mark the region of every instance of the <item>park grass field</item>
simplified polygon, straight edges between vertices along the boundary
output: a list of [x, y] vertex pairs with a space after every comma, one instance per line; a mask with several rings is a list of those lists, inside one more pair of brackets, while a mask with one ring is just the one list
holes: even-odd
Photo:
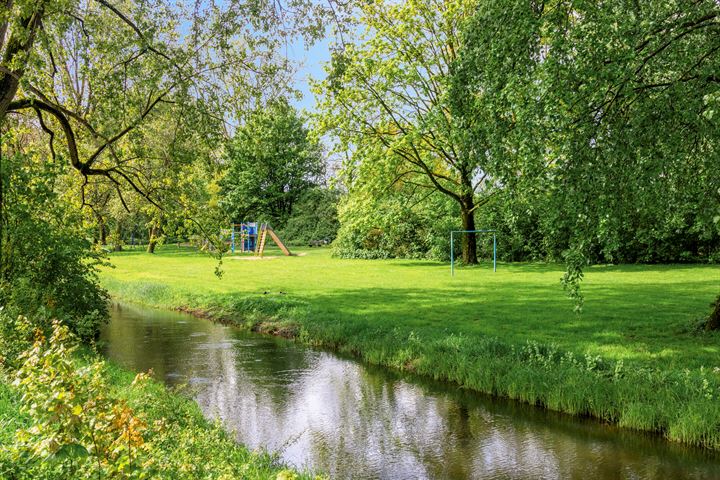
[[448, 263], [406, 260], [349, 260], [332, 258], [328, 249], [307, 249], [292, 257], [275, 256], [260, 261], [229, 257], [223, 259], [221, 279], [214, 275], [217, 260], [189, 249], [166, 246], [153, 256], [138, 250], [111, 255], [112, 268], [103, 269], [100, 282], [117, 298], [163, 308], [183, 309], [259, 330], [296, 337], [310, 344], [351, 352], [369, 362], [429, 375], [487, 393], [514, 398], [568, 413], [594, 416], [626, 427], [659, 432], [671, 439], [720, 450], [720, 335], [701, 332], [697, 327], [720, 289], [720, 267], [715, 265], [642, 265], [596, 266], [588, 269], [582, 286], [586, 300], [583, 313], [578, 316], [560, 286], [563, 265], [499, 263], [495, 274], [489, 264], [457, 270], [451, 279]]

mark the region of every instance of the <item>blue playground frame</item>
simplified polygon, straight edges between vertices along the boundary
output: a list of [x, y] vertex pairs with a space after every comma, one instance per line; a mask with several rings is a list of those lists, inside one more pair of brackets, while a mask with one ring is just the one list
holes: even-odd
[[232, 224], [231, 237], [231, 251], [234, 255], [236, 248], [237, 239], [239, 236], [240, 242], [240, 248], [241, 252], [252, 252], [256, 249], [258, 234], [258, 222], [243, 222], [238, 224]]
[[496, 272], [496, 230], [482, 229], [484, 230], [456, 230], [450, 232], [451, 260], [451, 276], [454, 276], [454, 233], [493, 233], [493, 271]]

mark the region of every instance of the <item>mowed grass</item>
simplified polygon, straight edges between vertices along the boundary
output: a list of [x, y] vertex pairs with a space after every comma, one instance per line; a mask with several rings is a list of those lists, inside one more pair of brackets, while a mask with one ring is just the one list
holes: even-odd
[[272, 250], [266, 255], [277, 258], [254, 260], [225, 257], [222, 266], [223, 274], [221, 279], [213, 273], [218, 261], [192, 250], [166, 246], [153, 256], [137, 250], [115, 254], [110, 258], [115, 268], [103, 270], [102, 283], [116, 296], [160, 307], [199, 306], [223, 303], [233, 297], [276, 296], [283, 292], [286, 298], [303, 300], [312, 306], [312, 323], [376, 328], [398, 327], [431, 336], [462, 335], [496, 337], [513, 345], [531, 341], [556, 345], [563, 350], [659, 368], [720, 368], [720, 336], [696, 333], [694, 329], [709, 309], [709, 304], [720, 291], [720, 265], [642, 265], [596, 266], [588, 268], [582, 288], [586, 299], [582, 315], [577, 315], [560, 286], [563, 265], [499, 263], [495, 273], [489, 263], [477, 267], [456, 269], [455, 277], [451, 279], [448, 263], [402, 260], [348, 260], [331, 258], [329, 248], [300, 250], [300, 256], [285, 257]]

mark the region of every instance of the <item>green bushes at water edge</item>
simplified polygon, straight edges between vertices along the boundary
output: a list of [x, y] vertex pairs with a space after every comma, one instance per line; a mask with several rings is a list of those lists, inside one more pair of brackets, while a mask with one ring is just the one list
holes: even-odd
[[[192, 400], [170, 391], [144, 374], [135, 375], [114, 365], [102, 361], [88, 348], [77, 350], [65, 327], [55, 321], [50, 337], [45, 337], [36, 329], [15, 329], [20, 343], [26, 343], [28, 333], [35, 337], [31, 346], [16, 359], [8, 358], [4, 350], [0, 375], [0, 478], [18, 479], [100, 478], [235, 479], [296, 479], [302, 477], [278, 464], [276, 457], [263, 453], [254, 453], [239, 445], [217, 424], [209, 423]], [[18, 326], [27, 325], [27, 320], [13, 322]]]
[[313, 305], [294, 298], [279, 295], [225, 297], [221, 299], [193, 298], [182, 308], [227, 323], [232, 323], [257, 331], [297, 338], [307, 344], [353, 354], [368, 362], [456, 383], [462, 387], [489, 394], [513, 399], [575, 415], [590, 416], [627, 428], [658, 433], [673, 441], [720, 450], [720, 363], [694, 370], [678, 369], [658, 369], [625, 365], [622, 361], [609, 361], [598, 356], [581, 355], [537, 342], [514, 345], [495, 338], [449, 334], [440, 338], [410, 329], [339, 321], [330, 323], [314, 320]]
[[99, 285], [97, 275], [98, 267], [106, 264], [106, 259], [101, 251], [92, 248], [90, 231], [83, 225], [82, 212], [66, 204], [56, 190], [57, 178], [64, 170], [63, 162], [48, 162], [42, 157], [16, 153], [11, 155], [4, 155], [0, 164], [0, 179], [3, 196], [0, 201], [0, 306], [6, 311], [12, 311], [12, 317], [21, 314], [42, 322], [44, 318], [57, 318], [85, 341], [95, 337], [101, 325], [107, 318], [107, 292]]

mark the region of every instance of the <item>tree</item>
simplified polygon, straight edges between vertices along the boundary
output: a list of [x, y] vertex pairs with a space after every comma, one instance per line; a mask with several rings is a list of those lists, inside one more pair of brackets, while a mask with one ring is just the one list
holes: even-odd
[[271, 221], [276, 228], [283, 228], [289, 218], [298, 199], [323, 178], [325, 167], [319, 144], [309, 137], [309, 133], [297, 111], [284, 99], [271, 101], [266, 107], [259, 108], [250, 114], [245, 124], [238, 128], [232, 140], [227, 143], [226, 154], [227, 170], [222, 181], [222, 204], [226, 212], [237, 222], [253, 218]]
[[293, 207], [292, 213], [282, 233], [282, 237], [290, 242], [303, 243], [307, 244], [314, 241], [324, 241], [331, 242], [335, 239], [339, 227], [338, 214], [338, 205], [341, 193], [337, 190], [333, 190], [320, 186], [310, 188], [304, 192]]
[[[581, 1], [554, 5], [517, 3], [509, 10], [493, 2], [483, 2], [464, 33], [466, 56], [459, 81], [493, 72], [508, 75], [504, 96], [508, 104], [500, 105], [466, 90], [464, 98], [517, 118], [524, 137], [539, 139], [542, 147], [542, 161], [525, 154], [523, 162], [532, 167], [534, 182], [550, 194], [561, 230], [571, 235], [566, 282], [578, 299], [578, 282], [582, 277], [582, 266], [595, 257], [598, 243], [605, 258], [621, 253], [627, 238], [644, 234], [650, 242], [666, 232], [707, 239], [711, 245], [720, 231], [720, 158], [718, 121], [720, 54], [720, 5], [712, 0], [647, 3], [618, 0], [607, 2]], [[503, 138], [511, 148], [521, 151], [520, 137], [508, 135]], [[507, 63], [497, 54], [510, 46], [512, 52]], [[487, 25], [500, 25], [495, 32], [487, 33]]]
[[[458, 205], [463, 229], [475, 230], [475, 211], [486, 203], [501, 186], [493, 180], [493, 167], [502, 160], [495, 159], [487, 143], [473, 144], [468, 142], [461, 124], [455, 121], [448, 102], [448, 82], [460, 49], [460, 34], [464, 21], [474, 12], [475, 2], [467, 0], [446, 1], [418, 0], [395, 2], [382, 0], [374, 2], [351, 2], [357, 13], [353, 29], [360, 32], [356, 41], [345, 41], [333, 56], [326, 80], [316, 87], [322, 95], [320, 126], [326, 132], [331, 132], [339, 139], [337, 149], [341, 151], [352, 150], [352, 157], [344, 168], [347, 179], [363, 178], [355, 172], [363, 169], [362, 163], [382, 164], [377, 167], [391, 178], [382, 188], [400, 184], [446, 195]], [[477, 263], [475, 234], [463, 236], [462, 252], [464, 264]], [[352, 179], [348, 189], [353, 195]]]
[[[588, 2], [565, 14], [578, 17], [569, 28], [552, 16], [552, 41], [544, 68], [559, 107], [556, 117], [567, 119], [558, 123], [556, 155], [566, 159], [558, 179], [567, 186], [568, 197], [563, 203], [568, 212], [577, 212], [574, 230], [576, 251], [587, 258], [592, 236], [622, 230], [623, 222], [648, 212], [649, 219], [670, 218], [674, 229], [688, 236], [695, 230], [717, 237], [720, 208], [720, 126], [713, 113], [717, 109], [720, 62], [720, 5], [712, 0], [693, 2], [670, 2], [658, 5], [616, 1], [607, 9]], [[628, 18], [644, 19], [639, 25], [628, 22]], [[650, 221], [647, 228], [660, 223]]]
[[[64, 164], [45, 162], [43, 149], [17, 149], [12, 153], [3, 155], [0, 165], [0, 172], [5, 204], [0, 215], [0, 304], [12, 317], [22, 314], [39, 320], [37, 324], [48, 327], [44, 321], [51, 317], [61, 320], [83, 339], [89, 339], [95, 336], [101, 323], [107, 317], [108, 295], [97, 283], [97, 267], [104, 260], [98, 253], [90, 249], [87, 232], [82, 228], [78, 210], [63, 202], [56, 188], [58, 177], [68, 166]], [[5, 135], [0, 139], [7, 145], [20, 141], [17, 136]]]
[[159, 207], [158, 203], [143, 185], [143, 171], [135, 167], [131, 156], [126, 156], [133, 132], [150, 119], [161, 105], [174, 110], [172, 117], [175, 131], [188, 131], [187, 124], [197, 127], [200, 116], [219, 121], [222, 130], [232, 106], [241, 109], [253, 103], [257, 97], [283, 88], [287, 62], [274, 53], [282, 36], [302, 33], [311, 36], [321, 31], [312, 20], [323, 12], [305, 0], [294, 1], [292, 10], [280, 2], [260, 5], [253, 1], [230, 0], [221, 6], [198, 4], [189, 9], [168, 6], [163, 2], [126, 2], [116, 5], [108, 0], [16, 0], [0, 4], [0, 123], [9, 129], [8, 113], [34, 112], [36, 129], [46, 132], [52, 155], [62, 155], [87, 183], [89, 177], [104, 177], [120, 195], [124, 184]]
[[[92, 262], [98, 258], [90, 249], [80, 212], [102, 225], [100, 239], [108, 232], [107, 226], [114, 221], [115, 233], [122, 224], [111, 217], [115, 208], [142, 214], [150, 221], [162, 218], [169, 227], [204, 232], [203, 221], [217, 219], [215, 153], [233, 118], [266, 95], [283, 93], [290, 73], [286, 60], [275, 53], [283, 38], [301, 33], [312, 36], [322, 29], [313, 21], [324, 13], [305, 0], [292, 0], [292, 10], [284, 3], [231, 0], [220, 5], [199, 1], [189, 8], [160, 1], [60, 0], [13, 0], [0, 3], [0, 153], [3, 172], [0, 188], [1, 261], [0, 302], [30, 314], [35, 309], [78, 318], [106, 302], [93, 274]], [[94, 334], [105, 307], [74, 330], [86, 337]], [[46, 242], [47, 247], [35, 252], [33, 248]]]

